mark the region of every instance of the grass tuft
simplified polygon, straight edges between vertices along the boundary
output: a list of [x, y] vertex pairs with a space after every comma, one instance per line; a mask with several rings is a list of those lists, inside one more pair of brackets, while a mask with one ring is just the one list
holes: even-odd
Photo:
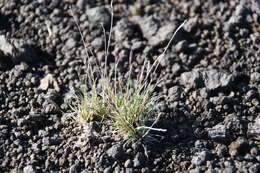
[[[124, 80], [121, 78], [122, 74], [119, 74], [118, 69], [119, 59], [117, 59], [114, 66], [110, 71], [113, 73], [108, 73], [107, 63], [109, 46], [111, 41], [113, 18], [113, 11], [112, 0], [111, 5], [111, 25], [108, 39], [108, 43], [105, 43], [105, 65], [103, 68], [97, 61], [94, 65], [90, 63], [90, 57], [89, 53], [93, 53], [88, 48], [86, 44], [77, 21], [71, 9], [72, 15], [81, 35], [84, 46], [87, 53], [87, 58], [85, 62], [87, 69], [86, 83], [85, 84], [87, 89], [82, 89], [80, 95], [76, 96], [76, 102], [72, 108], [76, 114], [75, 119], [80, 122], [99, 121], [105, 121], [114, 127], [116, 131], [120, 131], [123, 135], [129, 139], [138, 139], [142, 138], [148, 134], [150, 130], [161, 131], [166, 131], [163, 129], [152, 128], [159, 118], [159, 115], [155, 116], [154, 123], [149, 126], [146, 125], [149, 120], [152, 120], [152, 115], [154, 115], [154, 106], [157, 101], [157, 97], [153, 95], [154, 88], [159, 82], [153, 85], [148, 80], [151, 74], [154, 73], [170, 44], [173, 38], [186, 21], [176, 30], [163, 52], [152, 64], [146, 61], [145, 61], [141, 70], [135, 80], [131, 76], [133, 75], [132, 68], [132, 52], [130, 53], [129, 64], [128, 79]], [[98, 66], [98, 75], [94, 75], [94, 66]], [[105, 30], [103, 27], [104, 36], [106, 36]]]

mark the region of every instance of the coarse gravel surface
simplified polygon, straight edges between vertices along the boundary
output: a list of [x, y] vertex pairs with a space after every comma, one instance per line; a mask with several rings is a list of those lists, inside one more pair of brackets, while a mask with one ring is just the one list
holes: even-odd
[[114, 0], [114, 21], [108, 63], [112, 68], [116, 58], [120, 59], [118, 69], [122, 75], [127, 72], [130, 52], [133, 51], [133, 66], [137, 75], [146, 59], [152, 62], [162, 53], [172, 34], [184, 20], [188, 20], [184, 27], [179, 31], [156, 72], [151, 78], [152, 81], [162, 80], [156, 88], [156, 94], [160, 96], [160, 102], [154, 106], [161, 115], [160, 120], [156, 127], [166, 129], [168, 132], [157, 132], [153, 141], [141, 140], [124, 143], [120, 134], [106, 126], [97, 128], [95, 123], [89, 123], [83, 127], [67, 118], [67, 114], [71, 112], [69, 105], [72, 101], [72, 95], [80, 85], [86, 71], [84, 64], [86, 53], [76, 24], [71, 14], [70, 9], [78, 21], [80, 29], [87, 44], [93, 53], [90, 60], [105, 63], [105, 41], [101, 25], [109, 33], [111, 17], [110, 0], [0, 0], [0, 172], [24, 173], [59, 172], [79, 173], [77, 172], [94, 173], [161, 173], [182, 172], [199, 173], [203, 172], [212, 173], [218, 172], [229, 173], [260, 173], [260, 0], [234, 0], [230, 1], [216, 0]]

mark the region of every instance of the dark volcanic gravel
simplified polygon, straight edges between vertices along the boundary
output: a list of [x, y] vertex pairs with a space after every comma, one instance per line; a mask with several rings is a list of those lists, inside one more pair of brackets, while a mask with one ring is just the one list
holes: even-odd
[[80, 86], [85, 70], [83, 63], [86, 56], [80, 35], [69, 9], [71, 9], [78, 21], [84, 38], [101, 64], [104, 62], [104, 39], [101, 22], [108, 32], [111, 17], [109, 1], [97, 0], [90, 1], [84, 0], [0, 0], [0, 172], [25, 173], [52, 172], [65, 172], [74, 173], [81, 172], [130, 173], [134, 172], [151, 173], [177, 172], [208, 173], [222, 172], [229, 173], [237, 172], [256, 173], [260, 171], [260, 0], [234, 0], [230, 1], [212, 0], [167, 0], [163, 1], [147, 0], [126, 1], [120, 0], [114, 2], [114, 14], [113, 32], [108, 63], [112, 66], [114, 58], [120, 58], [119, 71], [123, 73], [127, 71], [127, 62], [132, 48], [133, 52], [133, 67], [138, 71], [146, 59], [152, 62], [162, 52], [174, 30], [186, 19], [189, 19], [185, 26], [180, 30], [166, 54], [152, 80], [163, 79], [155, 90], [161, 97], [160, 103], [154, 106], [162, 115], [157, 127], [167, 129], [166, 133], [158, 133], [154, 141], [146, 139], [137, 142], [123, 143], [120, 135], [113, 133], [112, 129], [101, 127], [98, 131], [93, 123], [86, 124], [83, 129], [76, 123], [66, 119], [66, 114], [70, 112], [69, 104], [74, 89]]

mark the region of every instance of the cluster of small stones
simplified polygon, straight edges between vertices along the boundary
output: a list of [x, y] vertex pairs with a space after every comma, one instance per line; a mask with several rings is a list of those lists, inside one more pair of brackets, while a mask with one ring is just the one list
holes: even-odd
[[106, 172], [130, 173], [135, 172], [190, 172], [194, 173], [207, 172], [243, 172], [256, 173], [260, 171], [260, 53], [260, 5], [259, 1], [220, 1], [214, 0], [204, 1], [196, 0], [140, 1], [127, 1], [119, 0], [114, 3], [114, 17], [112, 41], [109, 53], [109, 66], [113, 66], [116, 57], [120, 59], [118, 68], [122, 75], [127, 72], [130, 51], [133, 51], [134, 58], [132, 63], [137, 74], [146, 59], [152, 62], [163, 50], [173, 32], [184, 20], [188, 19], [187, 24], [181, 29], [160, 65], [156, 73], [152, 75], [151, 80], [156, 82], [159, 78], [163, 81], [154, 90], [161, 98], [155, 109], [161, 113], [161, 119], [157, 127], [167, 129], [166, 133], [160, 132], [153, 134], [154, 140], [143, 139], [142, 141], [123, 143], [120, 135], [105, 127], [96, 128], [94, 123], [86, 124], [83, 129], [73, 121], [66, 120], [66, 113], [70, 112], [69, 105], [74, 88], [79, 87], [86, 71], [84, 64], [86, 53], [77, 27], [70, 11], [72, 10], [78, 22], [85, 41], [95, 56], [90, 56], [95, 67], [95, 57], [102, 67], [105, 61], [105, 42], [101, 22], [108, 32], [111, 20], [110, 9], [110, 2], [99, 0], [89, 2], [84, 0], [24, 0], [20, 2], [13, 0], [1, 0], [0, 6], [0, 172], [26, 173], [47, 172]]

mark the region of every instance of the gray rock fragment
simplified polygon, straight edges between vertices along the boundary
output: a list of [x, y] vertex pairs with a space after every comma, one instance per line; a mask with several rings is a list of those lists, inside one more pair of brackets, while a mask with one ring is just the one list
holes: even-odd
[[194, 18], [189, 19], [186, 24], [186, 25], [183, 26], [183, 29], [190, 33], [195, 27], [196, 26], [198, 22], [198, 18], [196, 17], [192, 17]]
[[241, 119], [241, 118], [235, 115], [235, 114], [231, 114], [227, 116], [224, 120], [224, 124], [226, 128], [227, 129], [231, 132], [232, 132], [233, 135], [241, 135], [245, 134], [243, 133], [245, 129], [245, 125]]
[[104, 39], [103, 39], [99, 37], [97, 38], [96, 38], [91, 42], [91, 46], [96, 50], [102, 50], [104, 47]]
[[[32, 44], [23, 40], [19, 39], [20, 40], [16, 39], [10, 40], [3, 35], [0, 35], [0, 54], [4, 55], [10, 58], [11, 61], [15, 64], [20, 64], [18, 63], [22, 62], [33, 63], [40, 59], [36, 56], [36, 53], [32, 46]], [[2, 57], [1, 55], [0, 58]]]
[[255, 140], [260, 141], [260, 116], [258, 116], [253, 123], [249, 123], [248, 126], [247, 135], [249, 138], [253, 138]]
[[243, 155], [244, 154], [249, 151], [246, 150], [249, 150], [249, 147], [247, 139], [243, 138], [245, 137], [240, 137], [238, 138], [229, 145], [229, 153], [231, 156], [235, 156], [241, 154]]
[[133, 161], [133, 165], [135, 168], [139, 168], [140, 167], [144, 164], [145, 160], [145, 156], [140, 152], [138, 152], [135, 157]]
[[70, 49], [75, 48], [76, 44], [76, 42], [73, 38], [69, 38], [66, 42], [65, 44], [66, 48], [70, 50]]
[[77, 163], [75, 164], [74, 164], [70, 167], [69, 172], [70, 173], [80, 173], [79, 166]]
[[113, 170], [111, 166], [108, 167], [104, 169], [104, 173], [112, 173], [113, 171]]
[[150, 45], [157, 45], [161, 43], [162, 42], [169, 40], [174, 31], [175, 31], [176, 27], [175, 25], [170, 23], [170, 24], [165, 25], [161, 27], [153, 37], [150, 37], [150, 39], [148, 41]]
[[18, 168], [15, 168], [11, 170], [10, 173], [23, 173], [23, 170]]
[[115, 145], [113, 146], [107, 150], [107, 152], [108, 156], [113, 157], [111, 158], [117, 159], [121, 158], [124, 154], [124, 151], [122, 147], [118, 145]]
[[250, 76], [250, 80], [253, 82], [260, 83], [260, 73], [256, 72], [252, 73]]
[[54, 78], [52, 74], [48, 74], [42, 79], [41, 80], [40, 84], [39, 89], [44, 90], [49, 90], [47, 89], [51, 87], [53, 88], [57, 91], [61, 91], [60, 90], [59, 86], [57, 82]]
[[109, 12], [106, 8], [102, 7], [97, 7], [87, 10], [86, 14], [87, 14], [89, 21], [94, 24], [97, 25], [103, 24], [104, 26], [108, 26], [110, 23], [111, 17]]
[[201, 169], [198, 167], [195, 168], [190, 170], [189, 173], [202, 173]]
[[229, 75], [222, 72], [220, 72], [216, 70], [201, 71], [199, 70], [193, 70], [193, 71], [181, 73], [181, 83], [187, 87], [188, 88], [199, 88], [204, 86], [208, 89], [210, 90], [214, 90], [227, 87], [232, 83], [232, 75]]
[[184, 40], [179, 42], [178, 42], [174, 47], [177, 52], [181, 52], [185, 51], [188, 47], [188, 44], [186, 40]]
[[151, 17], [146, 18], [142, 19], [140, 23], [139, 24], [141, 28], [142, 32], [144, 36], [144, 37], [149, 39], [152, 36], [154, 36], [159, 28], [159, 23], [154, 19], [155, 18], [151, 16]]
[[224, 157], [228, 155], [228, 149], [226, 145], [222, 144], [218, 144], [216, 148], [216, 152], [219, 157]]
[[220, 141], [218, 142], [225, 143], [229, 138], [229, 133], [225, 126], [226, 125], [218, 124], [212, 128], [208, 130], [208, 134], [211, 139], [215, 141]]
[[223, 173], [235, 173], [236, 172], [236, 168], [233, 166], [230, 166], [226, 167], [223, 171]]
[[209, 152], [205, 151], [201, 151], [203, 152], [198, 153], [194, 156], [193, 157], [191, 162], [195, 165], [199, 165], [198, 166], [203, 164], [208, 160], [210, 156]]
[[79, 7], [80, 9], [84, 9], [85, 6], [87, 1], [83, 0], [78, 0], [76, 4], [78, 8]]
[[23, 168], [23, 172], [26, 173], [36, 173], [36, 168], [35, 170], [34, 166], [31, 165], [27, 165], [27, 166]]
[[134, 173], [134, 170], [131, 168], [126, 168], [125, 171], [125, 173]]
[[203, 82], [201, 73], [199, 71], [195, 70], [191, 72], [186, 72], [182, 73], [180, 79], [181, 77], [181, 83], [188, 88], [198, 88], [203, 86]]
[[2, 54], [7, 55], [12, 55], [13, 53], [15, 48], [14, 47], [10, 42], [11, 41], [7, 39], [4, 35], [0, 35], [0, 52], [2, 52]]
[[133, 161], [129, 159], [125, 161], [124, 166], [127, 168], [131, 168], [133, 165]]
[[122, 41], [127, 38], [133, 37], [133, 36], [135, 32], [134, 33], [135, 24], [129, 20], [125, 18], [122, 19], [118, 22], [117, 23], [115, 29], [115, 40], [118, 41]]
[[256, 173], [260, 172], [260, 164], [258, 163], [257, 163], [253, 165], [249, 168], [248, 172], [249, 170], [249, 173]]
[[223, 87], [227, 87], [231, 82], [231, 75], [226, 74], [222, 72], [219, 72], [215, 70], [208, 70], [210, 71], [206, 71], [202, 73], [203, 77], [203, 80], [207, 89], [213, 90], [216, 89]]
[[254, 0], [251, 4], [251, 10], [257, 14], [260, 14], [260, 2], [255, 0], [255, 2]]

